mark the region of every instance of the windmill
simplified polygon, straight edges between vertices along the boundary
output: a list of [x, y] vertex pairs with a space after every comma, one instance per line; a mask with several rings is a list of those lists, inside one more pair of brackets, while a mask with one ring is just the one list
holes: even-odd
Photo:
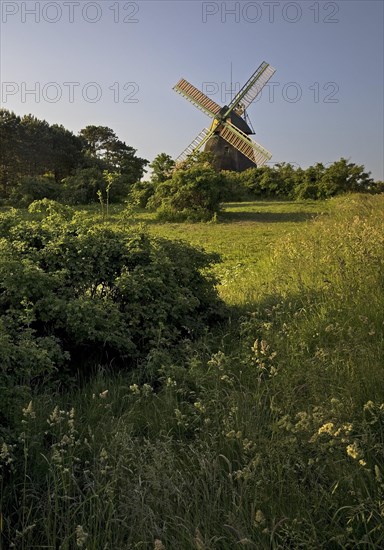
[[200, 133], [176, 160], [176, 163], [181, 162], [194, 152], [200, 150], [205, 144], [205, 150], [213, 154], [215, 167], [219, 170], [230, 170], [241, 171], [251, 167], [260, 166], [272, 157], [271, 153], [248, 136], [254, 133], [246, 121], [245, 112], [274, 73], [275, 69], [265, 62], [262, 63], [228, 105], [221, 107], [206, 95], [184, 79], [180, 80], [173, 89], [182, 95], [195, 106], [213, 119], [210, 129], [204, 128]]

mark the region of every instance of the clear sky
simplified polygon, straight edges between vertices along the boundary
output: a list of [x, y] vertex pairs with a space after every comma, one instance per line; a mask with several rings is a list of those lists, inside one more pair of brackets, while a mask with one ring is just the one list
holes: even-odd
[[210, 119], [171, 89], [182, 76], [223, 105], [230, 100], [231, 66], [233, 88], [244, 83], [264, 59], [277, 69], [271, 83], [247, 111], [257, 134], [253, 137], [273, 154], [272, 162], [291, 162], [304, 167], [317, 162], [331, 163], [343, 156], [365, 166], [376, 179], [383, 179], [384, 122], [383, 95], [383, 46], [384, 2], [380, 0], [296, 1], [137, 1], [113, 0], [11, 1], [1, 0], [1, 106], [21, 115], [31, 113], [52, 123], [59, 123], [76, 133], [88, 124], [109, 126], [129, 145], [137, 149], [140, 156], [151, 160], [161, 151], [176, 157], [202, 129], [210, 124]]

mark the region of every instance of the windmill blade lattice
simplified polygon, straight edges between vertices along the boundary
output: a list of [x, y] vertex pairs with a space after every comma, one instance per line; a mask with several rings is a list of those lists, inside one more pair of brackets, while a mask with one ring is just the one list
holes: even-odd
[[200, 133], [191, 143], [179, 156], [176, 160], [176, 164], [183, 161], [190, 155], [195, 151], [199, 150], [204, 144], [210, 138], [213, 133], [213, 129], [204, 128]]
[[272, 154], [258, 143], [251, 139], [239, 129], [229, 122], [227, 122], [220, 132], [220, 136], [258, 166], [262, 166], [266, 161], [271, 159]]
[[213, 118], [220, 113], [221, 107], [207, 96], [187, 81], [185, 79], [181, 79], [175, 86], [173, 89], [182, 95], [188, 100], [192, 103], [198, 108]]
[[275, 72], [276, 70], [264, 61], [253, 74], [231, 102], [227, 111], [224, 116], [226, 117], [235, 109], [239, 107], [238, 111], [241, 115], [256, 98]]

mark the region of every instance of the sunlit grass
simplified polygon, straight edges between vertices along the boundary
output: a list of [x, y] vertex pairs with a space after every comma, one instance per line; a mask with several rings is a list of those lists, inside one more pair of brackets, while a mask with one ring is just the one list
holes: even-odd
[[[137, 373], [113, 373], [113, 365], [104, 366], [88, 384], [68, 394], [37, 396], [30, 410], [24, 409], [20, 440], [1, 455], [9, 470], [18, 460], [26, 469], [14, 479], [23, 484], [23, 504], [10, 509], [12, 488], [4, 494], [4, 536], [18, 548], [136, 548], [172, 550], [253, 548], [257, 549], [380, 548], [384, 543], [384, 391], [383, 382], [384, 344], [384, 197], [350, 196], [323, 202], [264, 202], [228, 204], [216, 224], [159, 224], [152, 213], [136, 212], [124, 221], [120, 207], [113, 207], [106, 224], [146, 223], [150, 234], [183, 240], [221, 254], [223, 262], [215, 267], [221, 296], [230, 307], [229, 321], [194, 343], [183, 342], [178, 349], [152, 355], [151, 372], [157, 368], [157, 380], [146, 380]], [[95, 224], [101, 221], [97, 207], [87, 209]], [[62, 421], [51, 420], [55, 406]]]

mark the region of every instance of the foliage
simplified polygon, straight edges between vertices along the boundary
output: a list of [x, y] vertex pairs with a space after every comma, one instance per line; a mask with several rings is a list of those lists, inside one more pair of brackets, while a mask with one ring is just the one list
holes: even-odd
[[90, 125], [80, 131], [80, 135], [85, 142], [85, 153], [87, 158], [91, 160], [92, 164], [96, 164], [101, 170], [119, 174], [128, 191], [130, 185], [142, 178], [148, 161], [135, 156], [136, 150], [118, 139], [113, 130], [107, 127]]
[[[99, 126], [86, 126], [77, 137], [62, 126], [49, 124], [31, 115], [20, 117], [2, 108], [0, 114], [0, 199], [9, 203], [23, 206], [34, 200], [45, 198], [67, 201], [73, 204], [97, 201], [97, 191], [104, 193], [106, 185], [103, 185], [103, 171], [118, 174], [110, 200], [115, 203], [126, 198], [132, 184], [143, 176], [148, 161], [136, 156], [136, 150], [122, 142], [110, 128]], [[47, 180], [47, 173], [51, 181]]]
[[18, 184], [13, 187], [10, 193], [9, 200], [10, 204], [16, 204], [22, 207], [26, 207], [34, 201], [41, 200], [45, 198], [52, 200], [62, 200], [65, 196], [63, 186], [55, 180], [53, 174], [44, 174], [46, 175], [31, 177], [33, 176], [25, 176], [21, 177]]
[[168, 154], [164, 153], [159, 153], [151, 163], [149, 167], [152, 171], [151, 180], [154, 184], [161, 183], [169, 179], [172, 175], [173, 171], [175, 167], [175, 161]]
[[221, 175], [216, 172], [208, 162], [197, 162], [188, 167], [180, 167], [175, 171], [170, 179], [157, 184], [154, 195], [149, 200], [147, 205], [151, 208], [157, 208], [158, 218], [167, 221], [210, 221], [219, 210], [222, 197], [222, 185], [223, 179]]
[[[2, 483], [1, 503], [4, 545], [24, 548], [43, 546], [70, 548], [126, 547], [169, 548], [323, 548], [379, 548], [383, 546], [384, 397], [382, 385], [383, 269], [383, 197], [355, 195], [312, 205], [329, 213], [309, 223], [296, 214], [303, 204], [267, 202], [242, 207], [250, 214], [247, 224], [232, 223], [182, 227], [185, 236], [193, 240], [199, 229], [206, 242], [225, 251], [228, 272], [234, 260], [243, 262], [222, 284], [228, 301], [246, 306], [226, 324], [194, 341], [184, 339], [176, 349], [153, 347], [145, 360], [146, 369], [157, 374], [152, 380], [135, 371], [103, 369], [80, 388], [61, 395], [42, 388], [42, 395], [22, 395], [23, 406], [13, 408], [17, 422], [12, 433], [4, 433], [0, 456]], [[85, 226], [79, 231], [71, 210], [46, 200], [32, 206], [34, 216], [45, 216], [39, 239], [54, 225], [63, 245], [51, 261], [60, 268], [60, 258], [72, 238], [89, 236]], [[1, 219], [3, 233], [21, 250], [19, 213], [11, 211]], [[173, 260], [187, 267], [190, 251], [168, 243]], [[36, 232], [29, 231], [27, 241], [39, 259]], [[3, 337], [4, 359], [13, 357], [15, 352]], [[170, 233], [178, 228], [152, 224], [153, 231]], [[266, 232], [273, 247], [255, 247]], [[57, 229], [59, 217], [71, 228], [71, 235]], [[18, 358], [32, 355], [28, 339]], [[271, 217], [252, 218], [252, 206]], [[25, 322], [34, 318], [31, 309], [22, 311]], [[54, 356], [54, 349], [45, 347], [45, 359]], [[139, 257], [146, 251], [140, 246], [134, 249]], [[254, 241], [247, 239], [248, 225]], [[112, 225], [103, 225], [107, 236]]]
[[62, 126], [56, 125], [50, 126], [46, 121], [42, 121], [31, 115], [27, 115], [22, 118], [2, 108], [0, 114], [0, 180], [1, 194], [3, 198], [8, 198], [13, 189], [23, 177], [31, 179], [42, 176], [47, 173], [53, 174], [56, 184], [69, 174], [82, 162], [83, 155], [82, 150], [82, 141]]
[[[200, 273], [218, 258], [214, 255], [210, 255], [184, 244], [151, 238], [140, 229], [121, 230], [85, 223], [67, 207], [45, 200], [30, 205], [30, 211], [34, 218], [23, 221], [14, 211], [1, 216], [0, 308], [1, 330], [2, 388], [7, 387], [12, 398], [14, 387], [34, 386], [42, 382], [68, 382], [68, 372], [82, 369], [87, 376], [87, 370], [99, 361], [112, 361], [129, 370], [156, 348], [169, 345], [183, 338], [196, 337], [220, 311], [213, 279]], [[3, 399], [0, 412], [6, 417], [8, 401]]]
[[100, 168], [96, 166], [78, 169], [70, 176], [62, 180], [65, 203], [73, 205], [80, 204], [86, 204], [94, 202], [97, 200], [97, 192], [100, 190], [104, 190], [105, 183]]
[[155, 184], [151, 181], [142, 180], [133, 184], [130, 191], [129, 198], [132, 204], [140, 208], [146, 208], [148, 204], [149, 199], [154, 195], [155, 191]]
[[375, 184], [370, 175], [365, 170], [363, 166], [359, 166], [343, 158], [326, 168], [320, 163], [309, 167], [305, 170], [287, 163], [280, 163], [272, 167], [266, 166], [249, 169], [241, 173], [227, 172], [223, 173], [225, 181], [225, 200], [231, 201], [242, 200], [250, 200], [263, 197], [283, 197], [291, 199], [323, 199], [350, 192], [362, 192], [377, 193], [380, 188], [380, 183]]
[[164, 182], [173, 176], [172, 175], [175, 166], [175, 162], [167, 153], [159, 153], [148, 167], [152, 170], [150, 181], [143, 181], [139, 180], [134, 183], [130, 191], [129, 198], [133, 205], [142, 208], [146, 208], [150, 199], [155, 193], [157, 185]]

